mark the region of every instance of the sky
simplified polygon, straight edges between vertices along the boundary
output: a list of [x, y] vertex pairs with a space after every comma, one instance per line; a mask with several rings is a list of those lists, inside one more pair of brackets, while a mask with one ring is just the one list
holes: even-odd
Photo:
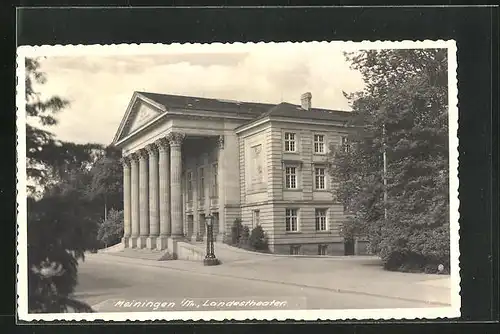
[[61, 140], [82, 143], [92, 142], [107, 145], [111, 143], [134, 91], [142, 91], [254, 102], [278, 103], [285, 102], [300, 104], [300, 95], [311, 91], [313, 107], [341, 110], [349, 110], [349, 105], [342, 92], [353, 92], [363, 89], [363, 82], [360, 73], [350, 68], [338, 44], [318, 43], [283, 44], [271, 43], [234, 46], [228, 44], [215, 47], [210, 45], [170, 48], [166, 52], [121, 54], [117, 52], [91, 53], [80, 52], [62, 55], [50, 55], [40, 58], [41, 70], [47, 74], [47, 83], [36, 88], [43, 98], [56, 94], [69, 100], [71, 105], [58, 114], [58, 124], [47, 129]]

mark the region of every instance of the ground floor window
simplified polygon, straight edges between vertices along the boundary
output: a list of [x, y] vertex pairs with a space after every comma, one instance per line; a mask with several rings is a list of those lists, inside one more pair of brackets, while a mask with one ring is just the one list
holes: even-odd
[[298, 210], [296, 209], [286, 209], [285, 216], [285, 223], [286, 231], [289, 232], [294, 232], [298, 231]]
[[325, 209], [315, 209], [315, 219], [316, 231], [327, 231], [327, 210]]
[[318, 245], [318, 255], [327, 255], [327, 251], [328, 247], [327, 245]]
[[252, 227], [256, 227], [256, 226], [260, 225], [260, 210], [254, 210], [253, 212]]
[[290, 248], [290, 255], [299, 255], [300, 253], [300, 245], [291, 245]]

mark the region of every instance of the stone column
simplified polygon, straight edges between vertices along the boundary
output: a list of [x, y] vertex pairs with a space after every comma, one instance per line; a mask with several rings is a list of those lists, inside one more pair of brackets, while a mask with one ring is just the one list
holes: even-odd
[[137, 240], [139, 236], [140, 227], [139, 224], [140, 217], [139, 214], [139, 164], [138, 155], [135, 153], [130, 156], [131, 168], [131, 225], [131, 237], [129, 240], [129, 247], [133, 248], [137, 247]]
[[171, 233], [170, 200], [170, 154], [168, 141], [165, 137], [156, 142], [159, 153], [159, 209], [160, 235], [157, 239], [157, 244], [156, 248], [160, 250], [167, 248], [167, 238]]
[[193, 182], [192, 186], [193, 194], [192, 196], [193, 200], [193, 234], [191, 237], [191, 241], [194, 242], [198, 241], [199, 237], [200, 237], [199, 224], [199, 217], [198, 206], [199, 202], [198, 193], [198, 158], [196, 158], [195, 161], [192, 173], [193, 173]]
[[173, 132], [168, 135], [170, 146], [171, 174], [170, 173], [171, 205], [171, 221], [172, 227], [171, 236], [176, 239], [184, 237], [183, 224], [181, 181], [182, 162], [181, 155], [181, 145], [185, 135], [181, 133], [177, 133]]
[[149, 174], [148, 167], [148, 152], [144, 149], [139, 150], [139, 186], [140, 218], [140, 235], [137, 244], [137, 248], [146, 248], [146, 240], [149, 235], [149, 183], [148, 178]]
[[218, 202], [219, 212], [218, 231], [214, 231], [215, 238], [217, 242], [223, 242], [224, 238], [226, 221], [225, 208], [225, 204], [226, 200], [225, 195], [225, 187], [226, 177], [225, 173], [226, 169], [226, 163], [224, 145], [224, 135], [220, 135], [218, 139]]
[[158, 152], [157, 148], [155, 144], [151, 144], [147, 146], [147, 150], [149, 154], [149, 236], [146, 242], [147, 249], [156, 249], [156, 240], [159, 235], [160, 231], [159, 220], [159, 175], [158, 156]]
[[131, 173], [130, 158], [125, 156], [121, 160], [123, 167], [123, 191], [124, 197], [123, 201], [124, 205], [124, 234], [122, 240], [125, 249], [129, 247], [129, 242], [131, 234]]

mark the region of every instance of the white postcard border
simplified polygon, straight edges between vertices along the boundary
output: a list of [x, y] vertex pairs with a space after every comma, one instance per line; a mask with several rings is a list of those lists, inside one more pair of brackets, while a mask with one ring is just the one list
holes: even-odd
[[[451, 306], [446, 307], [376, 309], [316, 310], [295, 310], [205, 311], [139, 312], [95, 313], [72, 313], [40, 314], [28, 312], [27, 257], [27, 223], [26, 137], [25, 82], [25, 57], [87, 55], [118, 55], [161, 54], [181, 52], [216, 52], [241, 51], [271, 43], [215, 43], [211, 44], [189, 43], [183, 44], [177, 43], [168, 45], [160, 44], [79, 45], [64, 45], [22, 46], [17, 49], [17, 94], [16, 98], [17, 114], [16, 126], [17, 130], [17, 280], [16, 288], [18, 320], [27, 321], [39, 320], [46, 321], [98, 320], [113, 321], [193, 320], [215, 321], [234, 320], [315, 320], [418, 319], [452, 318], [460, 316], [461, 299], [460, 294], [459, 234], [458, 159], [458, 100], [456, 44], [454, 40], [442, 41], [379, 41], [345, 42], [340, 41], [326, 42], [293, 42], [293, 44], [301, 43], [327, 43], [336, 44], [344, 51], [370, 49], [446, 48], [448, 52], [449, 143], [450, 251], [451, 261], [450, 265], [451, 293]], [[291, 42], [271, 44], [292, 44]]]

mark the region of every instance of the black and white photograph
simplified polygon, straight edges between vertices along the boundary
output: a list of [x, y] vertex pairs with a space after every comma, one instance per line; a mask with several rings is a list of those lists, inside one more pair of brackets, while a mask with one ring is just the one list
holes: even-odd
[[143, 320], [260, 320], [431, 319], [460, 316], [460, 296], [458, 168], [458, 115], [456, 46], [454, 41], [352, 42], [322, 41], [294, 43], [158, 44], [18, 47], [17, 59], [17, 166], [18, 240], [17, 306], [19, 320]]

